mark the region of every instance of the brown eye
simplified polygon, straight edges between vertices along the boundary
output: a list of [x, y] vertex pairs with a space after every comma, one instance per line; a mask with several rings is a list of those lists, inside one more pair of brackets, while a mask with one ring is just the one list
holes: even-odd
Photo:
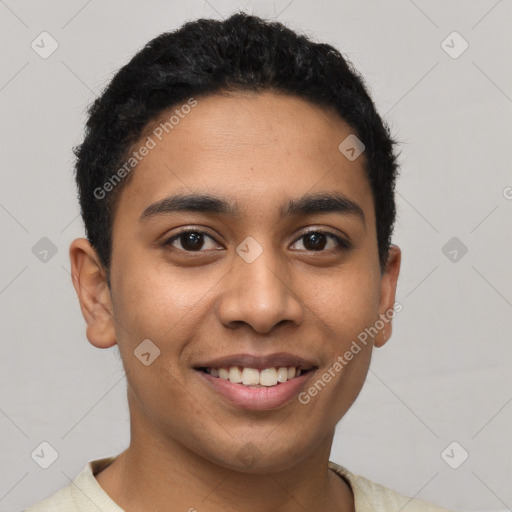
[[321, 252], [325, 252], [329, 250], [339, 250], [348, 249], [350, 246], [349, 242], [331, 233], [319, 231], [310, 231], [299, 238], [294, 245], [301, 241], [305, 251]]
[[204, 244], [204, 238], [202, 234], [193, 232], [188, 232], [180, 235], [179, 239], [183, 248], [188, 251], [200, 250]]
[[309, 233], [303, 237], [304, 239], [304, 245], [307, 250], [323, 250], [327, 243], [327, 238], [325, 234], [321, 233]]
[[[170, 238], [165, 245], [169, 245], [179, 250], [190, 252], [199, 252], [207, 246], [206, 249], [212, 249], [216, 248], [215, 240], [208, 235], [202, 232], [189, 230], [190, 231], [184, 231]], [[178, 242], [181, 247], [175, 247]]]

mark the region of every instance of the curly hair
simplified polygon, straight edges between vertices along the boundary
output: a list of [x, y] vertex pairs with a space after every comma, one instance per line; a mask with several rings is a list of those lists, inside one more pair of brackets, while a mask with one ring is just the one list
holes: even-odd
[[81, 210], [88, 240], [95, 249], [108, 275], [111, 255], [113, 217], [119, 194], [129, 181], [130, 174], [106, 194], [99, 196], [97, 192], [126, 160], [132, 147], [144, 135], [144, 130], [166, 110], [191, 98], [232, 91], [273, 91], [299, 97], [321, 107], [333, 110], [348, 124], [364, 145], [364, 168], [372, 190], [376, 219], [377, 240], [381, 272], [385, 270], [396, 214], [394, 191], [398, 168], [394, 147], [396, 143], [391, 137], [388, 127], [379, 115], [360, 75], [338, 50], [327, 44], [317, 43], [281, 24], [243, 13], [236, 13], [224, 21], [200, 19], [186, 23], [177, 30], [161, 34], [149, 42], [125, 65], [117, 72], [102, 93], [89, 108], [84, 141], [73, 150], [76, 157], [75, 172]]

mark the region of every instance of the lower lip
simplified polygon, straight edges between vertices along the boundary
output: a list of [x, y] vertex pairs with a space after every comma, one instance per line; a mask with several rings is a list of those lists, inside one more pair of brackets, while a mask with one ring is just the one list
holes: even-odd
[[280, 383], [274, 386], [264, 387], [250, 387], [219, 378], [202, 371], [196, 370], [214, 390], [222, 395], [231, 403], [240, 408], [255, 410], [267, 410], [279, 408], [294, 399], [299, 394], [305, 383], [314, 372], [311, 370], [284, 383]]

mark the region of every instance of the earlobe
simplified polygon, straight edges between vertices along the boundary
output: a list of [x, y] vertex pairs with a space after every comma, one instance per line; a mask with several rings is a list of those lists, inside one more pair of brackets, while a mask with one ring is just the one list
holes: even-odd
[[384, 326], [378, 332], [374, 339], [374, 346], [379, 347], [383, 346], [391, 336], [392, 332], [392, 319], [394, 316], [394, 309], [397, 283], [401, 262], [401, 251], [399, 247], [395, 245], [390, 246], [386, 270], [381, 279], [381, 291], [379, 307], [379, 318]]
[[116, 340], [112, 310], [112, 304], [110, 291], [107, 281], [106, 273], [95, 250], [85, 238], [78, 238], [71, 243], [69, 251], [71, 266], [72, 281], [80, 303], [81, 310], [87, 325], [86, 334], [90, 343], [99, 348], [108, 348], [116, 344]]

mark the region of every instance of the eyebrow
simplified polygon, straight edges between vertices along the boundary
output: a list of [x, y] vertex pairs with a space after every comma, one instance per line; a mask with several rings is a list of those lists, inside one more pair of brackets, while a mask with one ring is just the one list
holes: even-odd
[[[141, 223], [155, 217], [175, 212], [195, 212], [236, 216], [240, 214], [240, 209], [236, 203], [231, 201], [207, 194], [178, 194], [163, 199], [147, 207], [138, 218]], [[307, 194], [299, 198], [290, 200], [280, 208], [279, 212], [282, 218], [303, 215], [336, 213], [342, 215], [356, 215], [365, 225], [365, 216], [363, 210], [358, 204], [339, 193], [318, 193], [314, 194]]]
[[315, 194], [307, 194], [299, 198], [291, 200], [280, 210], [281, 217], [295, 216], [311, 214], [334, 213], [344, 215], [354, 215], [360, 218], [363, 224], [365, 224], [365, 216], [362, 208], [357, 203], [338, 193], [319, 193]]
[[178, 194], [166, 198], [148, 206], [139, 217], [139, 221], [143, 222], [148, 220], [153, 217], [174, 212], [195, 212], [221, 214], [235, 216], [239, 214], [239, 209], [235, 203], [206, 194]]

